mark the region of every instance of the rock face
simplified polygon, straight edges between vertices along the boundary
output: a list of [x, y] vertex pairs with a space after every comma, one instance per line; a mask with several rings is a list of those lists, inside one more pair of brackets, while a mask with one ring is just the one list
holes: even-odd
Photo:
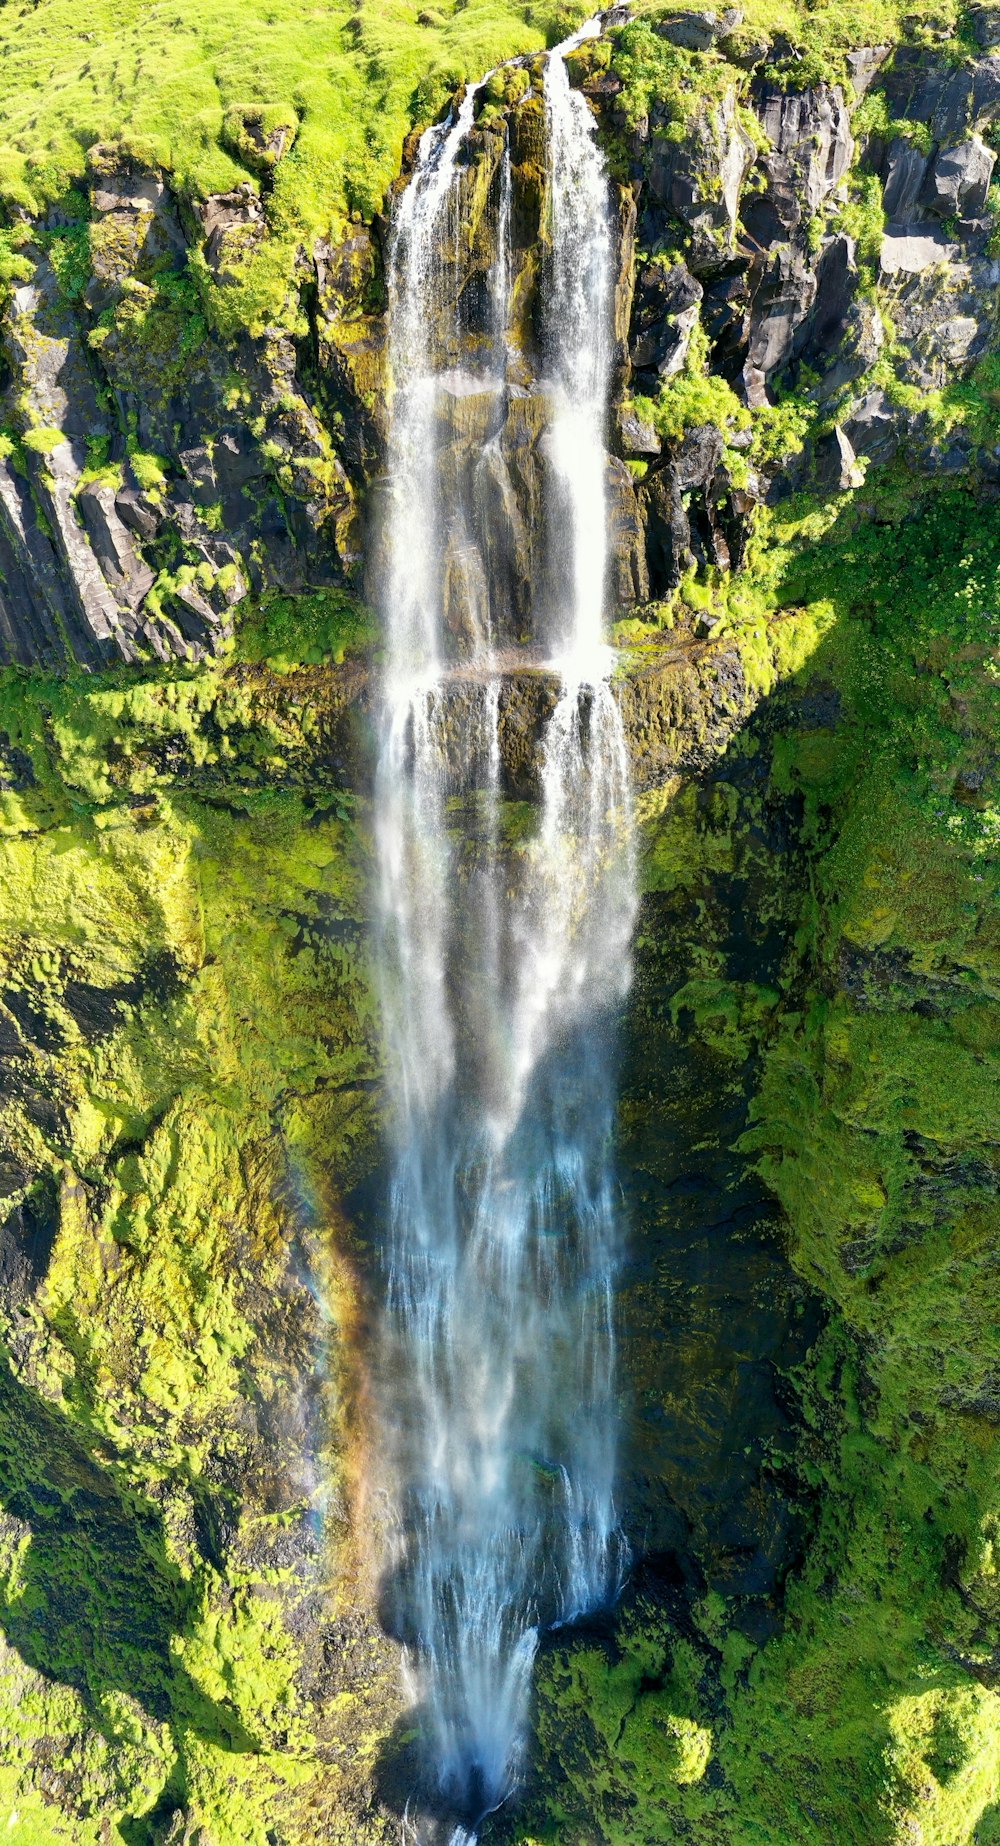
[[249, 590], [346, 581], [359, 564], [354, 487], [315, 408], [316, 379], [303, 377], [298, 349], [284, 333], [242, 334], [234, 345], [207, 328], [186, 266], [199, 253], [219, 280], [264, 228], [260, 204], [250, 188], [207, 203], [187, 219], [162, 176], [119, 147], [99, 145], [90, 153], [90, 220], [68, 228], [86, 241], [88, 277], [84, 286], [50, 261], [42, 243], [23, 242], [20, 259], [31, 278], [14, 289], [4, 318], [3, 345], [7, 367], [6, 422], [17, 446], [0, 461], [0, 542], [4, 587], [0, 604], [0, 658], [11, 663], [97, 667], [147, 657], [194, 659], [217, 650], [232, 632], [231, 610]]
[[[931, 52], [870, 46], [852, 53], [854, 96], [882, 97], [893, 132], [854, 136], [851, 93], [840, 83], [779, 87], [758, 74], [737, 12], [664, 14], [648, 37], [711, 75], [710, 93], [692, 95], [682, 122], [658, 96], [634, 124], [612, 42], [581, 47], [573, 74], [628, 162], [615, 186], [619, 259], [609, 603], [625, 612], [674, 594], [689, 570], [740, 568], [757, 504], [803, 482], [845, 492], [860, 478], [856, 463], [837, 468], [828, 436], [834, 425], [869, 466], [902, 451], [911, 467], [937, 469], [934, 442], [906, 442], [905, 419], [876, 369], [894, 332], [892, 365], [900, 385], [934, 392], [961, 378], [990, 350], [1000, 302], [1000, 270], [985, 218], [996, 157], [985, 135], [1000, 112], [1000, 83], [990, 54], [947, 69]], [[381, 230], [355, 221], [300, 259], [308, 330], [223, 328], [226, 293], [268, 233], [260, 192], [295, 125], [243, 121], [231, 127], [255, 179], [191, 206], [173, 194], [168, 177], [116, 143], [90, 150], [88, 219], [60, 228], [86, 247], [82, 274], [55, 260], [46, 226], [18, 243], [24, 278], [10, 291], [2, 326], [10, 452], [0, 458], [0, 659], [57, 666], [200, 657], [225, 647], [248, 594], [359, 582], [363, 553], [376, 569], [387, 381]], [[465, 303], [467, 330], [446, 415], [452, 472], [450, 548], [453, 622], [476, 598], [465, 569], [486, 526], [507, 534], [489, 569], [502, 591], [504, 641], [523, 639], [527, 608], [544, 575], [542, 480], [544, 333], [539, 310], [547, 244], [540, 68], [529, 61], [488, 86], [464, 159], [463, 226], [448, 290]], [[721, 445], [682, 411], [682, 428], [663, 435], [655, 407], [695, 379], [716, 377], [754, 414], [795, 392], [802, 431], [764, 455], [730, 415]], [[515, 235], [513, 388], [500, 414], [468, 385], [482, 359], [506, 155]], [[878, 266], [849, 213], [849, 190], [881, 181], [886, 222]], [[211, 323], [193, 277], [206, 276]], [[881, 390], [877, 433], [871, 426], [872, 394]]]

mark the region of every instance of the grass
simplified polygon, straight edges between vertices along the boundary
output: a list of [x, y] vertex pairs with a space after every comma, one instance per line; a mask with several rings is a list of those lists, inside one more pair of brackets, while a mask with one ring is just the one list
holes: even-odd
[[[295, 254], [355, 213], [371, 220], [399, 168], [404, 137], [413, 126], [433, 120], [457, 87], [503, 60], [553, 44], [588, 13], [588, 0], [451, 0], [429, 9], [402, 0], [147, 0], [96, 0], [84, 9], [73, 0], [10, 0], [0, 8], [0, 216], [39, 216], [83, 179], [88, 146], [118, 139], [167, 171], [179, 195], [196, 201], [246, 182], [265, 191], [269, 237], [247, 253], [221, 289], [206, 271], [198, 277], [210, 317], [225, 334], [295, 319]], [[797, 83], [846, 76], [845, 52], [855, 45], [921, 36], [926, 18], [958, 31], [957, 8], [916, 0], [833, 0], [811, 7], [803, 0], [747, 0], [742, 35], [767, 33], [800, 49], [786, 74]], [[694, 59], [642, 33], [663, 6], [638, 0], [639, 38], [633, 48], [635, 101], [645, 85], [689, 101], [727, 78], [721, 58]], [[275, 167], [245, 130], [284, 125], [288, 152]], [[24, 263], [0, 231], [0, 281], [21, 275]], [[783, 81], [780, 48], [776, 76]]]
[[308, 246], [352, 211], [371, 219], [399, 168], [404, 137], [415, 122], [432, 120], [458, 84], [519, 53], [541, 49], [586, 14], [586, 1], [542, 0], [536, 5], [480, 0], [434, 9], [435, 24], [419, 24], [418, 7], [401, 0], [363, 0], [357, 8], [341, 0], [155, 0], [99, 0], [83, 9], [73, 0], [0, 7], [0, 205], [38, 215], [84, 177], [86, 149], [97, 141], [121, 139], [169, 172], [176, 191], [193, 200], [259, 180], [252, 161], [238, 159], [242, 138], [233, 128], [249, 109], [297, 125], [294, 143], [276, 170], [266, 206], [271, 236], [244, 264], [227, 305], [227, 324], [261, 325], [281, 315], [298, 245]]

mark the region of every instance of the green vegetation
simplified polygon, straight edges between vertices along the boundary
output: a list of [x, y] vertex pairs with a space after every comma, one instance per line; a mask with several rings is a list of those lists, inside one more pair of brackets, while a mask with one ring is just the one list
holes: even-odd
[[[708, 798], [677, 803], [650, 826], [650, 888], [700, 892], [696, 936], [681, 954], [694, 971], [670, 1007], [717, 1059], [719, 1096], [733, 1076], [757, 1072], [743, 1157], [758, 1164], [786, 1214], [791, 1261], [832, 1315], [798, 1382], [805, 1422], [799, 1458], [801, 1500], [813, 1524], [804, 1563], [787, 1587], [783, 1630], [764, 1646], [748, 1638], [741, 1601], [711, 1593], [691, 1609], [690, 1642], [642, 1599], [627, 1617], [617, 1650], [559, 1648], [542, 1665], [537, 1726], [546, 1764], [563, 1766], [521, 1840], [595, 1839], [616, 1846], [685, 1839], [714, 1846], [897, 1846], [916, 1837], [943, 1846], [992, 1841], [1000, 1795], [997, 1570], [1000, 1340], [996, 1326], [997, 1124], [1000, 1117], [1000, 890], [995, 859], [1000, 810], [995, 739], [1000, 718], [1000, 543], [991, 511], [956, 491], [933, 494], [921, 512], [874, 524], [864, 491], [833, 512], [774, 521], [756, 578], [759, 602], [816, 610], [812, 640], [772, 709], [732, 747]], [[736, 907], [754, 865], [753, 929], [781, 917], [781, 968], [770, 986], [736, 971], [730, 935], [712, 933], [720, 892]], [[685, 1723], [717, 1773], [685, 1779], [669, 1741]], [[769, 862], [760, 843], [792, 826], [795, 848]]]
[[[310, 1840], [318, 1771], [348, 1788], [392, 1714], [393, 1687], [373, 1636], [363, 1694], [326, 1701], [294, 1631], [298, 1601], [310, 1598], [309, 1645], [315, 1653], [335, 1606], [325, 1587], [343, 1572], [344, 1504], [355, 1470], [349, 1414], [350, 1299], [323, 1231], [340, 1210], [329, 1174], [346, 1187], [371, 1157], [375, 1025], [361, 924], [367, 848], [352, 799], [323, 772], [323, 810], [312, 793], [328, 686], [243, 665], [185, 676], [120, 674], [99, 685], [6, 673], [0, 683], [3, 783], [0, 799], [0, 986], [7, 1034], [0, 1139], [7, 1209], [38, 1239], [38, 1274], [26, 1276], [0, 1331], [0, 1723], [4, 1762], [0, 1794], [27, 1841], [98, 1843], [109, 1824], [136, 1846], [157, 1840], [176, 1809], [215, 1846], [264, 1846], [275, 1818]], [[246, 650], [262, 661], [290, 641], [288, 610], [260, 611]], [[316, 648], [354, 633], [340, 599], [316, 599]], [[322, 1545], [312, 1535], [321, 1503], [329, 1511]], [[318, 1474], [307, 1467], [311, 1445], [324, 1456]]]
[[718, 427], [724, 434], [750, 428], [752, 416], [725, 380], [708, 372], [709, 343], [705, 330], [699, 321], [692, 335], [687, 357], [682, 372], [666, 383], [655, 401], [639, 396], [634, 401], [636, 414], [653, 427], [664, 441], [679, 442], [689, 430], [707, 425]]
[[[894, 44], [904, 40], [932, 46], [936, 52], [961, 58], [973, 42], [964, 40], [965, 8], [953, 0], [832, 0], [742, 0], [742, 22], [722, 47], [740, 55], [748, 46], [777, 40], [791, 48], [793, 55], [770, 65], [772, 76], [797, 88], [824, 81], [843, 81], [850, 76], [845, 54], [861, 45]], [[676, 87], [678, 97], [690, 87], [694, 71], [705, 64], [704, 55], [688, 54], [657, 40], [642, 28], [666, 14], [684, 10], [685, 3], [697, 10], [693, 1], [637, 0], [632, 20], [618, 36], [628, 44], [632, 78], [638, 91], [648, 84], [648, 95], [667, 96]]]
[[459, 83], [518, 53], [538, 49], [583, 17], [586, 7], [547, 0], [528, 6], [489, 0], [441, 7], [432, 23], [420, 24], [417, 7], [394, 0], [368, 0], [358, 9], [345, 0], [322, 0], [304, 17], [300, 0], [157, 0], [96, 0], [82, 12], [74, 0], [45, 0], [31, 6], [15, 2], [0, 9], [0, 199], [36, 214], [81, 181], [88, 146], [121, 139], [141, 157], [165, 167], [181, 195], [197, 198], [266, 181], [269, 239], [245, 257], [227, 291], [227, 322], [260, 325], [283, 314], [298, 245], [310, 245], [352, 210], [370, 218], [399, 169], [402, 139], [415, 122], [432, 120]]
[[[248, 605], [226, 662], [192, 670], [0, 676], [0, 1183], [22, 1245], [38, 1257], [0, 1331], [0, 1813], [26, 1846], [180, 1845], [175, 1812], [200, 1846], [388, 1839], [367, 1801], [370, 1763], [395, 1716], [395, 1673], [347, 1536], [358, 1483], [352, 1354], [359, 1248], [343, 1199], [376, 1160], [378, 1042], [365, 932], [366, 811], [348, 786], [374, 626], [357, 599], [333, 588]], [[745, 574], [690, 570], [673, 596], [621, 627], [637, 646], [694, 615], [736, 640], [745, 693], [770, 701], [709, 780], [650, 813], [645, 870], [649, 897], [689, 905], [673, 947], [685, 972], [654, 997], [670, 1045], [697, 1039], [709, 1096], [732, 1108], [731, 1154], [757, 1170], [781, 1205], [797, 1283], [823, 1302], [826, 1326], [795, 1378], [798, 1450], [764, 1455], [804, 1540], [758, 1627], [747, 1601], [709, 1578], [670, 1599], [631, 1595], [614, 1639], [555, 1637], [540, 1661], [535, 1772], [525, 1830], [498, 1819], [495, 1837], [569, 1846], [989, 1846], [1000, 1837], [1000, 1341], [995, 1318], [1000, 1084], [999, 538], [992, 509], [911, 474], [904, 458], [832, 504], [801, 495], [760, 512]], [[581, 5], [321, 0], [172, 0], [10, 0], [0, 11], [0, 291], [49, 260], [63, 304], [78, 305], [95, 274], [117, 284], [88, 334], [109, 384], [161, 412], [161, 428], [127, 424], [127, 464], [97, 435], [82, 481], [132, 479], [155, 501], [175, 476], [171, 399], [188, 386], [211, 331], [309, 330], [297, 294], [296, 251], [380, 206], [407, 131], [497, 59], [554, 41], [589, 9]], [[613, 41], [626, 121], [662, 103], [666, 137], [741, 77], [726, 57], [765, 32], [802, 52], [769, 67], [778, 81], [844, 80], [848, 48], [903, 36], [964, 57], [964, 15], [948, 0], [746, 0], [735, 42], [699, 58], [651, 29], [665, 8], [644, 1]], [[222, 285], [199, 258], [181, 272], [90, 219], [82, 187], [87, 147], [104, 140], [164, 167], [185, 205], [246, 182], [262, 195], [269, 235], [228, 260]], [[709, 423], [723, 431], [732, 482], [798, 453], [838, 412], [808, 376], [751, 416], [709, 365], [701, 327], [680, 375], [635, 408], [668, 444]], [[984, 452], [1000, 438], [1000, 360], [931, 393], [901, 381], [892, 328], [868, 379], [913, 416], [915, 442], [964, 436]], [[233, 373], [221, 400], [249, 414], [273, 483], [311, 492], [331, 468], [330, 432], [292, 390], [263, 417], [256, 376]], [[854, 237], [870, 294], [884, 221], [878, 181], [855, 175], [837, 222]], [[179, 546], [159, 557], [155, 601], [183, 584], [222, 584]], [[17, 466], [52, 453], [63, 432], [46, 421], [0, 441]], [[768, 967], [741, 962], [733, 914], [779, 942]], [[876, 90], [855, 125], [924, 142], [926, 130], [889, 117]], [[485, 119], [528, 87], [521, 70], [490, 82]], [[665, 1083], [628, 1132], [675, 1122]], [[640, 925], [639, 957], [663, 953], [652, 911]], [[512, 841], [531, 824], [526, 804], [505, 816]], [[605, 44], [582, 55], [581, 70], [608, 64]]]

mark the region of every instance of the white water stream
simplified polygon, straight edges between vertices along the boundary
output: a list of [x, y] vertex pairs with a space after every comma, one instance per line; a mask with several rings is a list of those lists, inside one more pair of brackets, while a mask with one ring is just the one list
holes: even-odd
[[[534, 638], [551, 660], [560, 690], [541, 743], [541, 808], [534, 837], [515, 852], [503, 844], [500, 731], [502, 688], [490, 568], [441, 479], [447, 400], [457, 389], [506, 401], [512, 252], [510, 148], [500, 162], [489, 332], [475, 376], [455, 383], [464, 308], [457, 297], [463, 190], [476, 95], [470, 90], [451, 123], [428, 131], [395, 217], [389, 271], [392, 402], [386, 563], [381, 596], [386, 645], [384, 728], [376, 791], [381, 992], [392, 1105], [392, 1166], [383, 1347], [383, 1413], [395, 1511], [389, 1599], [419, 1717], [425, 1799], [453, 1817], [459, 1841], [510, 1794], [518, 1779], [533, 1658], [540, 1632], [611, 1601], [625, 1562], [613, 1497], [616, 1433], [613, 1291], [621, 1238], [610, 1149], [615, 1099], [615, 1015], [628, 986], [635, 889], [627, 757], [604, 638], [607, 529], [604, 439], [612, 333], [613, 239], [606, 174], [587, 101], [569, 87], [564, 52], [599, 27], [596, 22], [548, 57], [545, 78], [551, 256], [538, 391], [546, 403], [546, 543], [560, 593], [534, 612]], [[447, 621], [458, 571], [464, 617], [459, 634]]]

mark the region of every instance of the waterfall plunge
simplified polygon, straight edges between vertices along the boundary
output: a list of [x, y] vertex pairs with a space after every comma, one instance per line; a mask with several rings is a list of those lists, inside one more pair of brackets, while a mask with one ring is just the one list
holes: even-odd
[[[516, 1785], [537, 1635], [614, 1598], [625, 1558], [613, 1501], [615, 1438], [613, 1288], [620, 1243], [612, 1162], [615, 1014], [627, 987], [635, 900], [627, 759], [603, 635], [606, 529], [604, 442], [612, 319], [612, 233], [606, 177], [587, 103], [570, 88], [563, 57], [597, 22], [548, 57], [544, 81], [552, 248], [540, 393], [547, 407], [547, 541], [561, 598], [535, 613], [534, 629], [562, 683], [542, 744], [542, 809], [534, 839], [518, 854], [502, 847], [498, 669], [489, 570], [442, 489], [439, 472], [443, 398], [455, 389], [463, 310], [459, 292], [463, 157], [474, 117], [474, 91], [449, 124], [426, 132], [394, 225], [390, 264], [390, 336], [393, 379], [387, 557], [381, 596], [387, 644], [384, 729], [376, 792], [381, 992], [392, 1105], [392, 1167], [383, 1344], [383, 1410], [395, 1512], [389, 1602], [420, 1717], [425, 1802], [453, 1816], [458, 1841]], [[502, 157], [487, 339], [477, 342], [479, 374], [460, 387], [506, 399], [512, 272], [510, 147]], [[460, 644], [445, 619], [457, 569], [464, 613]], [[460, 728], [448, 690], [460, 671], [465, 693]]]

